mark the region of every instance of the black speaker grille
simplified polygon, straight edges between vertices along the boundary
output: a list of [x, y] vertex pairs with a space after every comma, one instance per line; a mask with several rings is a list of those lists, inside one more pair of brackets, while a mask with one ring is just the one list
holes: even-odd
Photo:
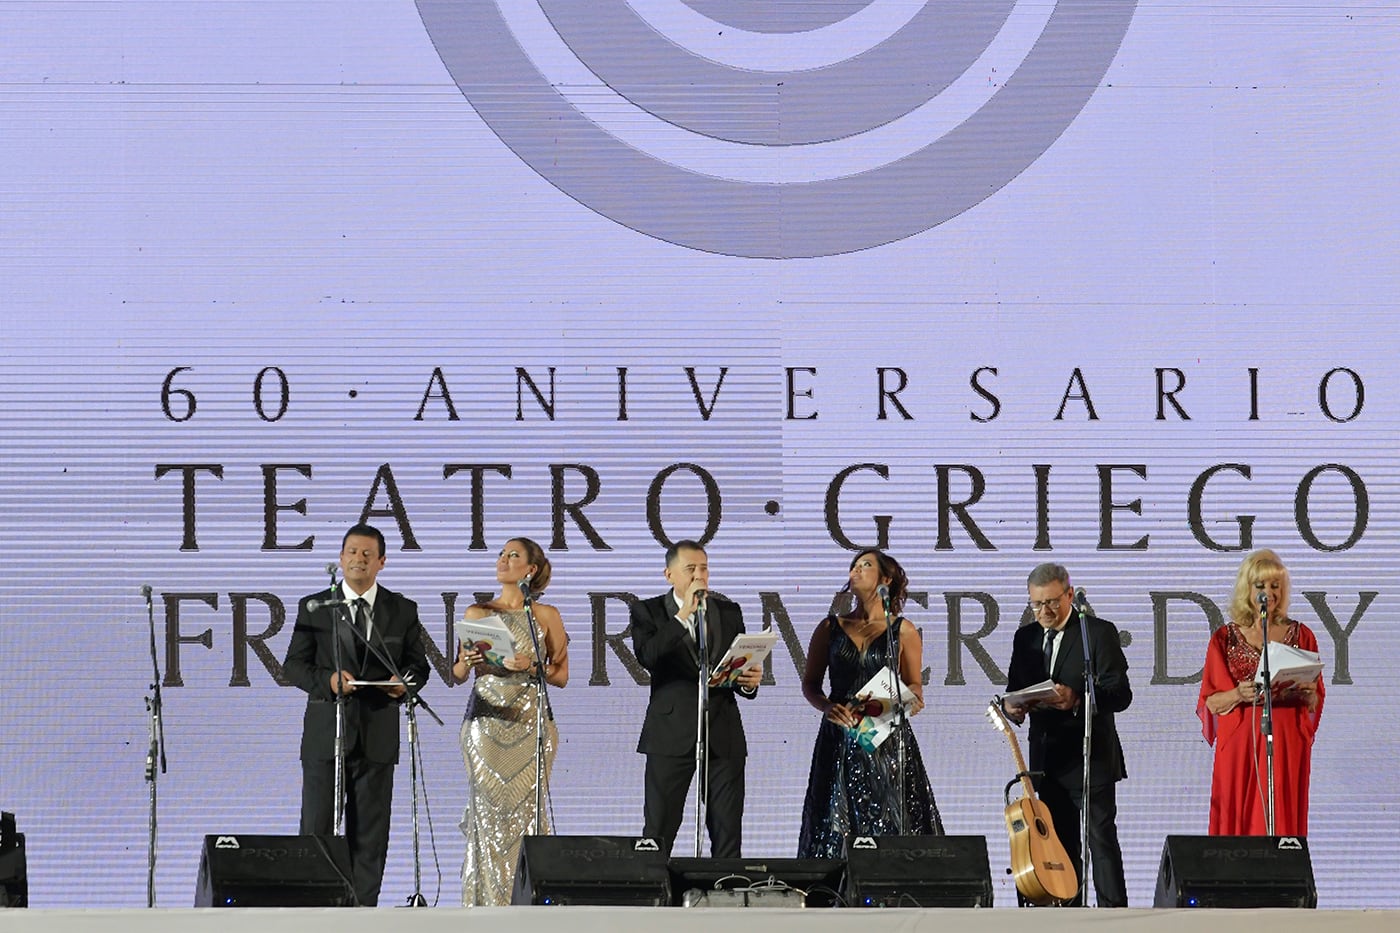
[[1267, 907], [1316, 908], [1317, 896], [1306, 839], [1302, 837], [1235, 836], [1168, 836], [1164, 844], [1154, 903], [1156, 907], [1248, 908]]
[[24, 908], [28, 906], [27, 893], [27, 869], [24, 833], [10, 833], [0, 846], [0, 908]]
[[195, 898], [195, 907], [258, 907], [355, 906], [346, 839], [338, 836], [227, 835], [205, 835]]
[[512, 904], [622, 906], [667, 906], [670, 902], [670, 890], [665, 857], [650, 841], [629, 837], [585, 836], [526, 836], [522, 843], [513, 889]]
[[849, 906], [911, 907], [992, 907], [993, 895], [986, 838], [981, 836], [907, 836], [903, 837], [857, 837], [849, 841], [847, 849], [847, 901]]

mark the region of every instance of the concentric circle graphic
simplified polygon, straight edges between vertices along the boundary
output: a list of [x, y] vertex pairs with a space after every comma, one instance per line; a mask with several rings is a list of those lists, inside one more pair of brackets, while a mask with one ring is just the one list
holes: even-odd
[[[421, 18], [450, 75], [482, 119], [515, 154], [550, 183], [595, 212], [647, 235], [688, 248], [732, 256], [779, 259], [827, 256], [870, 248], [918, 234], [968, 210], [1002, 188], [1046, 151], [1079, 114], [1109, 68], [1136, 9], [1136, 0], [1054, 0], [1048, 16], [1037, 2], [1043, 25], [1009, 74], [981, 75], [984, 54], [1017, 16], [1017, 0], [929, 0], [887, 34], [821, 67], [784, 69], [759, 60], [740, 68], [681, 46], [646, 18], [647, 9], [665, 5], [705, 24], [707, 35], [751, 38], [754, 43], [801, 43], [819, 30], [837, 29], [849, 18], [876, 13], [881, 0], [759, 5], [745, 0], [508, 0], [527, 6], [584, 81], [569, 86], [548, 76], [516, 10], [508, 17], [495, 0], [417, 0]], [[694, 139], [697, 158], [713, 146], [733, 147], [737, 157], [795, 158], [824, 147], [857, 145], [879, 133], [903, 137], [920, 128], [914, 117], [971, 78], [987, 84], [985, 96], [965, 118], [875, 165], [856, 164], [848, 171], [826, 168], [823, 177], [776, 181], [727, 177], [728, 172], [657, 155], [606, 125], [577, 101], [592, 93], [631, 125]]]

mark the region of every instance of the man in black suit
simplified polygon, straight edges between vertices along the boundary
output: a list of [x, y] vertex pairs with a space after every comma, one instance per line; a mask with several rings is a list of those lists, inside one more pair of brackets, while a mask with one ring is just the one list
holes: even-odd
[[[361, 906], [377, 906], [387, 853], [394, 771], [398, 760], [400, 736], [399, 709], [406, 688], [349, 628], [355, 623], [379, 652], [392, 661], [413, 686], [423, 686], [429, 670], [416, 603], [377, 584], [376, 577], [385, 564], [385, 537], [374, 527], [358, 523], [344, 535], [340, 560], [344, 580], [337, 590], [325, 590], [302, 599], [284, 665], [286, 676], [308, 695], [301, 746], [303, 777], [300, 833], [328, 835], [334, 832], [336, 693], [344, 696], [344, 828], [351, 859], [355, 894]], [[346, 607], [320, 605], [331, 599], [344, 599]], [[356, 686], [356, 682], [392, 682], [385, 686]], [[338, 626], [332, 613], [345, 613]]]
[[[698, 615], [705, 620], [709, 670], [744, 629], [740, 606], [710, 593], [708, 559], [702, 545], [685, 539], [667, 549], [665, 576], [672, 586], [671, 592], [635, 603], [631, 609], [631, 630], [635, 655], [651, 675], [650, 698], [637, 750], [646, 756], [643, 835], [657, 840], [666, 854], [670, 852], [684, 815], [686, 799], [695, 771], [699, 662], [695, 624]], [[740, 676], [738, 686], [708, 689], [708, 771], [706, 817], [712, 856], [738, 858], [741, 854], [746, 743], [735, 693], [750, 699], [756, 694], [762, 671], [756, 669]]]
[[[1055, 684], [1054, 697], [1026, 704], [1004, 706], [1009, 717], [1019, 724], [1029, 711], [1031, 721], [1029, 731], [1030, 770], [1044, 774], [1036, 780], [1037, 793], [1050, 812], [1057, 835], [1080, 873], [1081, 809], [1084, 805], [1083, 758], [1085, 662], [1080, 614], [1075, 608], [1068, 570], [1059, 564], [1038, 565], [1028, 577], [1029, 606], [1037, 624], [1025, 624], [1015, 633], [1007, 683], [1009, 692], [1026, 688], [1050, 678]], [[1084, 617], [1093, 667], [1096, 701], [1090, 760], [1088, 843], [1098, 904], [1102, 907], [1127, 907], [1121, 847], [1117, 836], [1115, 784], [1127, 776], [1114, 716], [1132, 703], [1127, 664], [1115, 625], [1087, 613]], [[1085, 902], [1083, 877], [1077, 903]]]

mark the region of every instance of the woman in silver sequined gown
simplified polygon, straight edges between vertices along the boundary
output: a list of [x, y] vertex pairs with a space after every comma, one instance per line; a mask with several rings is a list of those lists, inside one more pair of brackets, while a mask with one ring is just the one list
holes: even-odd
[[[460, 734], [461, 748], [470, 783], [460, 827], [467, 841], [462, 873], [462, 902], [464, 906], [509, 905], [521, 840], [534, 826], [537, 688], [532, 680], [536, 664], [542, 663], [547, 684], [563, 689], [568, 679], [567, 637], [555, 607], [531, 601], [544, 655], [537, 659], [529, 629], [520, 582], [528, 576], [532, 597], [545, 591], [552, 568], [539, 545], [527, 538], [513, 538], [502, 548], [495, 567], [501, 593], [489, 603], [472, 605], [463, 615], [470, 620], [497, 614], [511, 630], [518, 653], [499, 667], [487, 664], [473, 647], [460, 643], [452, 677], [457, 684], [476, 674]], [[556, 724], [546, 716], [543, 782], [546, 787], [558, 742]], [[549, 833], [547, 810], [541, 815], [539, 833]]]
[[[853, 706], [859, 692], [869, 680], [887, 666], [891, 645], [884, 602], [877, 589], [882, 583], [888, 588], [890, 613], [899, 621], [893, 637], [900, 677], [916, 698], [907, 711], [911, 716], [923, 708], [921, 642], [914, 625], [900, 616], [907, 589], [907, 577], [897, 561], [879, 551], [860, 552], [852, 562], [847, 589], [856, 597], [853, 612], [842, 616], [830, 615], [819, 624], [812, 637], [803, 678], [803, 692], [808, 702], [824, 714], [814, 749], [799, 838], [799, 858], [842, 858], [848, 835], [900, 835], [899, 739], [905, 743], [904, 803], [908, 822], [903, 835], [942, 835], [943, 829], [919, 747], [907, 720], [879, 746], [871, 749], [856, 730], [864, 715]], [[830, 692], [823, 692], [823, 679], [829, 675]]]

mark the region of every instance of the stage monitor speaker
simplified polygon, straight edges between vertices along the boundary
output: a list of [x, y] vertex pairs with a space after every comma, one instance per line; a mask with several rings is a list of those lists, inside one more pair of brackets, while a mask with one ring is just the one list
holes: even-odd
[[0, 817], [0, 908], [27, 908], [27, 871], [24, 833], [17, 833], [13, 814], [5, 811]]
[[[785, 906], [830, 907], [839, 904], [845, 875], [845, 861], [840, 859], [787, 858], [706, 858], [685, 857], [671, 859], [669, 865], [673, 903], [677, 906]], [[790, 893], [800, 898], [801, 903], [793, 903]]]
[[853, 907], [992, 907], [993, 897], [987, 844], [984, 836], [857, 836], [848, 840], [846, 902]]
[[194, 907], [335, 907], [355, 905], [348, 846], [344, 836], [205, 835], [198, 876]]
[[667, 906], [671, 901], [665, 856], [654, 840], [636, 837], [527, 835], [523, 839], [514, 879], [512, 905], [535, 905]]
[[1254, 908], [1259, 907], [1316, 908], [1317, 896], [1306, 839], [1302, 837], [1236, 836], [1194, 836], [1174, 835], [1165, 838], [1154, 903], [1155, 907]]

